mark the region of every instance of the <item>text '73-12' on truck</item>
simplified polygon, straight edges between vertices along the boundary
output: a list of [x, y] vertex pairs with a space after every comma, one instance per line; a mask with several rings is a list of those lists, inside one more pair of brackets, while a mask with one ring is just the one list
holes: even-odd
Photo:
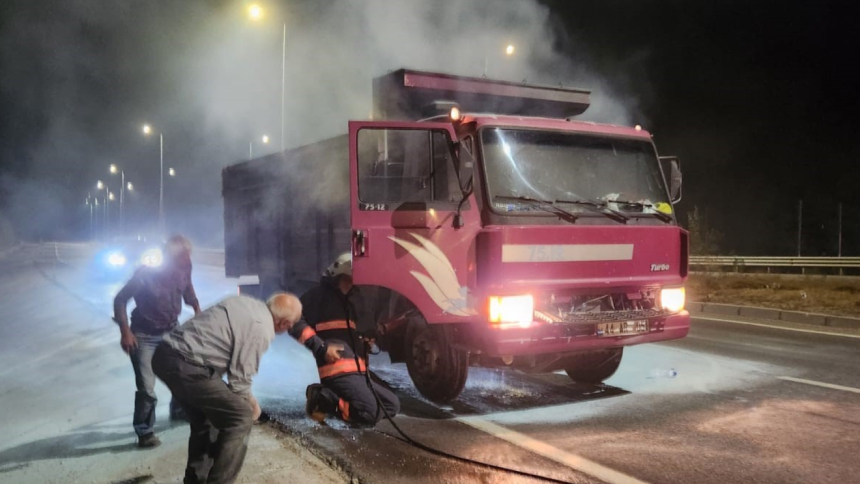
[[678, 226], [673, 206], [681, 197], [681, 169], [676, 157], [659, 157], [650, 134], [642, 129], [572, 120], [588, 108], [590, 92], [576, 89], [529, 85], [401, 69], [373, 80], [373, 121], [350, 121], [348, 134], [229, 166], [223, 170], [226, 272], [229, 277], [251, 276], [260, 297], [282, 289], [300, 292], [317, 283], [324, 268], [342, 252], [351, 252], [360, 331], [384, 322], [389, 330], [376, 341], [395, 363], [404, 362], [418, 391], [438, 404], [456, 399], [464, 387], [470, 366], [509, 366], [528, 373], [564, 370], [574, 381], [597, 383], [609, 378], [619, 366], [624, 346], [683, 338], [690, 328], [684, 286], [688, 270], [688, 234]]

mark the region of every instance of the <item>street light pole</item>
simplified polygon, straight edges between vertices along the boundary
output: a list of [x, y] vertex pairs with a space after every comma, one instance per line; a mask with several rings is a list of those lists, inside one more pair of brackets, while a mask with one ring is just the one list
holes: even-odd
[[159, 228], [163, 236], [165, 230], [164, 213], [163, 203], [164, 199], [164, 176], [163, 149], [163, 133], [159, 132], [160, 150], [160, 177], [159, 200]]
[[108, 195], [109, 191], [107, 187], [105, 187], [104, 204], [104, 221], [103, 232], [104, 240], [107, 241], [108, 239], [108, 223], [109, 219], [108, 210]]
[[803, 203], [802, 199], [799, 200], [798, 219], [798, 223], [797, 246], [797, 256], [801, 258], [802, 238], [802, 221]]
[[120, 203], [120, 236], [124, 235], [124, 199], [125, 185], [124, 170], [121, 170], [121, 180]]
[[282, 153], [285, 149], [285, 69], [286, 47], [286, 22], [283, 26], [282, 62], [282, 74], [281, 107], [281, 140], [280, 147]]
[[87, 196], [86, 203], [89, 209], [89, 237], [91, 241], [94, 237], [94, 198], [92, 197], [90, 192], [87, 192]]
[[842, 257], [842, 240], [843, 236], [842, 227], [843, 215], [842, 206], [842, 202], [838, 202], [838, 257]]
[[[282, 66], [281, 89], [281, 118], [280, 147], [281, 151], [285, 151], [285, 85], [286, 63], [286, 41], [287, 27], [286, 22], [283, 22], [282, 53]], [[254, 3], [249, 6], [247, 11], [250, 20], [256, 22], [262, 20], [265, 16], [262, 7], [258, 4]]]

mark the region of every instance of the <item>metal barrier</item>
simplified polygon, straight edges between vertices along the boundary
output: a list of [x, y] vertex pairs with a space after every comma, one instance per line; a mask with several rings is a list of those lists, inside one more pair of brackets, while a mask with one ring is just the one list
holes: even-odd
[[813, 268], [838, 270], [841, 274], [846, 269], [860, 269], [860, 257], [754, 257], [732, 256], [690, 256], [690, 268], [712, 268], [724, 270], [728, 268], [736, 272], [742, 272], [747, 268], [765, 268], [769, 273], [773, 269], [795, 268], [800, 269], [802, 273], [807, 269]]

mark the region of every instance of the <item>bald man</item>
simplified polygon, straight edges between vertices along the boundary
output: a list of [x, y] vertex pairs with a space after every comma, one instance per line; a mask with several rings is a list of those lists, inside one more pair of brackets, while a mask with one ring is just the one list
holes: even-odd
[[[234, 482], [242, 466], [247, 449], [248, 436], [255, 420], [260, 416], [261, 410], [251, 391], [252, 379], [257, 373], [261, 358], [276, 335], [285, 332], [301, 318], [302, 308], [299, 299], [292, 294], [278, 293], [271, 297], [266, 303], [246, 296], [231, 296], [201, 313], [166, 335], [153, 356], [153, 371], [170, 389], [187, 414], [191, 428], [184, 484], [229, 484]], [[217, 437], [211, 437], [213, 429], [217, 430]]]

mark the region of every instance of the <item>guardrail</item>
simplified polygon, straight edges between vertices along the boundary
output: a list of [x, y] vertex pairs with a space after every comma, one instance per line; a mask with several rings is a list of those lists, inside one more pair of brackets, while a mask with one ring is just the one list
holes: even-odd
[[743, 272], [747, 269], [756, 268], [764, 269], [769, 273], [775, 270], [800, 269], [801, 273], [805, 273], [807, 269], [818, 269], [824, 271], [838, 271], [841, 275], [847, 270], [860, 269], [860, 257], [769, 257], [719, 256], [690, 256], [690, 268], [727, 270], [728, 269], [734, 272]]

